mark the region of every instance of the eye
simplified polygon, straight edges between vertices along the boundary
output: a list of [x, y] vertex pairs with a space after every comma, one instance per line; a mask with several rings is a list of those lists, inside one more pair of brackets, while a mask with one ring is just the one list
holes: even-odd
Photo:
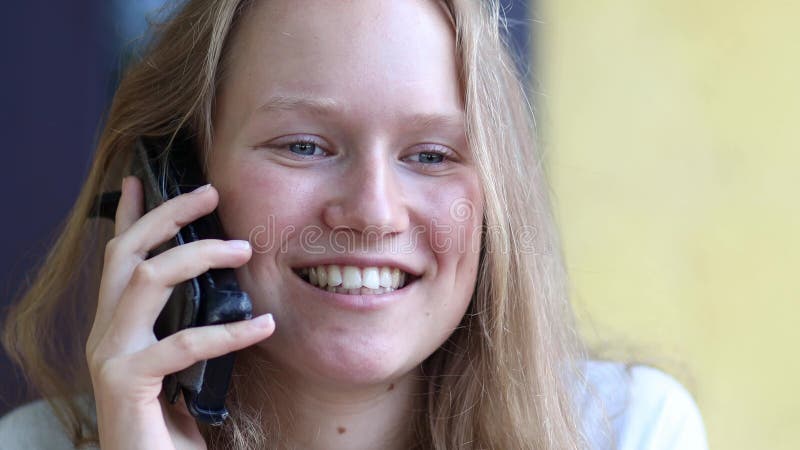
[[269, 149], [277, 155], [299, 161], [318, 158], [329, 155], [324, 141], [313, 136], [296, 136], [285, 136], [265, 144], [261, 144], [258, 148]]
[[446, 147], [437, 145], [437, 146], [426, 148], [413, 154], [403, 159], [416, 165], [417, 165], [426, 170], [435, 170], [442, 169], [449, 166], [447, 163], [453, 160], [454, 152]]
[[433, 152], [427, 151], [429, 152], [422, 152], [418, 153], [418, 161], [421, 163], [431, 164], [432, 163], [439, 163], [443, 162], [446, 156], [442, 153], [437, 152]]
[[315, 142], [309, 141], [295, 141], [297, 142], [292, 142], [287, 145], [289, 151], [295, 154], [302, 156], [320, 156], [326, 153]]

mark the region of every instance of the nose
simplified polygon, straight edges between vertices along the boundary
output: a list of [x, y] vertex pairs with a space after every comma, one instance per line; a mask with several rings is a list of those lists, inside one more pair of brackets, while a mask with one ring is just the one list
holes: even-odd
[[381, 237], [401, 232], [409, 227], [409, 217], [402, 188], [388, 158], [384, 152], [376, 151], [355, 158], [341, 174], [338, 185], [330, 187], [332, 193], [331, 200], [325, 205], [323, 221], [333, 229], [345, 229]]

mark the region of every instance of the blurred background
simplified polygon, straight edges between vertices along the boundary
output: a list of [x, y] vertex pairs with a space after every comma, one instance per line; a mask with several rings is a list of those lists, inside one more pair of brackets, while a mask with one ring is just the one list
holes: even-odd
[[675, 375], [692, 391], [702, 411], [713, 449], [800, 449], [800, 350], [798, 270], [800, 266], [800, 63], [800, 1], [686, 0], [543, 0], [534, 6], [534, 40], [536, 52], [535, 99], [572, 282], [574, 300], [587, 338], [603, 351], [651, 361]]
[[[530, 87], [571, 277], [573, 299], [584, 335], [600, 355], [652, 363], [673, 374], [693, 393], [704, 416], [712, 449], [800, 449], [800, 396], [794, 387], [800, 371], [800, 327], [794, 324], [800, 309], [800, 290], [795, 272], [800, 265], [800, 175], [800, 128], [794, 123], [800, 119], [800, 33], [794, 19], [800, 16], [799, 1], [765, 0], [758, 2], [710, 0], [598, 0], [590, 3], [568, 0], [502, 1], [509, 20], [509, 38]], [[161, 0], [60, 2], [32, 0], [7, 6], [1, 19], [3, 59], [1, 125], [5, 162], [0, 183], [5, 211], [0, 238], [0, 304], [7, 306], [26, 284], [30, 271], [42, 258], [76, 197], [91, 160], [93, 145], [120, 72], [146, 28], [145, 14], [160, 6]], [[19, 372], [0, 357], [0, 414], [29, 399]]]

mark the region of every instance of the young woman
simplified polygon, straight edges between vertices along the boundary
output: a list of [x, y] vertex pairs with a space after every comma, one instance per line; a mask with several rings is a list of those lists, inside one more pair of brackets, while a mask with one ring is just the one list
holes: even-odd
[[[497, 4], [477, 0], [339, 1], [315, 0], [189, 0], [159, 29], [147, 53], [128, 71], [118, 90], [88, 179], [62, 235], [28, 293], [9, 316], [4, 343], [48, 401], [18, 409], [0, 422], [0, 442], [49, 447], [99, 443], [103, 449], [130, 448], [475, 449], [704, 448], [702, 425], [692, 400], [678, 384], [656, 370], [589, 362], [575, 330], [566, 292], [566, 280], [540, 163], [533, 144], [532, 116], [500, 35]], [[240, 284], [253, 300], [255, 319], [225, 325], [192, 328], [157, 341], [152, 326], [174, 286], [211, 268], [234, 267]], [[125, 176], [138, 137], [168, 139], [188, 135], [210, 185], [175, 198], [145, 214], [141, 181]], [[229, 404], [232, 416], [221, 428], [198, 425], [181, 404], [169, 405], [160, 394], [165, 375], [230, 351], [239, 351]], [[148, 252], [173, 236], [180, 227], [216, 209], [229, 240], [200, 240], [148, 258]], [[97, 194], [121, 186], [122, 194], [112, 230], [104, 221], [85, 218]], [[59, 320], [84, 317], [95, 311], [91, 327], [68, 336], [50, 332]], [[103, 255], [92, 260], [87, 248]]]

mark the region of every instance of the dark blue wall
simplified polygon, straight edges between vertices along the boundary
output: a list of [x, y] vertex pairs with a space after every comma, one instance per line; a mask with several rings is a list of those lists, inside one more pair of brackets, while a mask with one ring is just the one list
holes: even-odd
[[[102, 45], [103, 25], [103, 0], [87, 0], [72, 2], [32, 0], [5, 4], [0, 20], [0, 44], [2, 48], [0, 127], [3, 160], [0, 193], [2, 197], [2, 231], [0, 237], [0, 303], [5, 308], [24, 283], [25, 275], [44, 254], [58, 225], [71, 207], [88, 167], [94, 140], [105, 105], [109, 84], [110, 61]], [[0, 361], [0, 413], [23, 400], [23, 389], [4, 354]]]
[[[8, 3], [0, 19], [0, 43], [2, 50], [0, 127], [3, 161], [0, 183], [2, 202], [0, 245], [0, 305], [4, 309], [25, 285], [25, 277], [42, 258], [77, 195], [88, 169], [93, 147], [115, 80], [118, 41], [107, 1], [85, 0], [75, 2], [33, 0]], [[504, 0], [514, 47], [523, 65], [527, 65], [528, 45], [526, 0]], [[0, 357], [0, 414], [25, 400], [24, 383], [3, 353]]]

